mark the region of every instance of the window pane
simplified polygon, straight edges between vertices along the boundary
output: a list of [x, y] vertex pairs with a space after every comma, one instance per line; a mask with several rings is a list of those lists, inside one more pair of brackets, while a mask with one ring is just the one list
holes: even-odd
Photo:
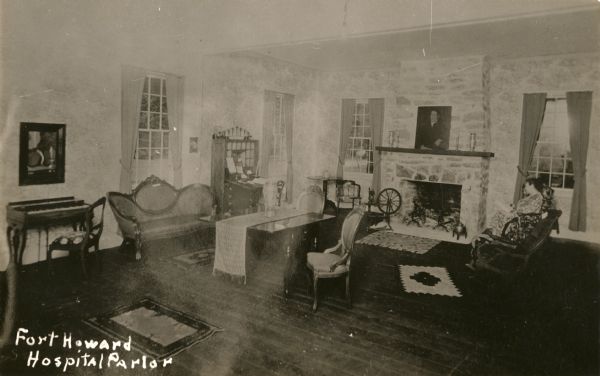
[[538, 177], [544, 184], [550, 184], [550, 174], [546, 173], [540, 173], [539, 172]]
[[148, 127], [147, 121], [148, 121], [147, 113], [145, 112], [141, 112], [140, 115], [139, 123], [138, 128], [145, 129]]
[[143, 91], [144, 93], [148, 93], [148, 85], [149, 77], [146, 77], [144, 80], [144, 86]]
[[168, 153], [168, 149], [162, 149], [162, 153], [163, 159], [167, 159], [169, 157]]
[[546, 172], [550, 171], [550, 158], [541, 158], [540, 156], [539, 161], [539, 165], [538, 170], [541, 172]]
[[573, 188], [574, 184], [574, 179], [573, 175], [565, 175], [565, 179], [564, 188]]
[[571, 159], [567, 159], [566, 162], [566, 168], [565, 172], [568, 173], [573, 173], [573, 163]]
[[162, 115], [162, 126], [161, 124], [162, 129], [167, 130], [169, 129], [168, 115]]
[[156, 96], [152, 95], [151, 97], [150, 95], [150, 111], [155, 112], [159, 112], [160, 110], [160, 96]]
[[365, 127], [364, 130], [364, 135], [365, 137], [369, 137], [373, 136], [371, 134], [371, 127]]
[[168, 132], [164, 132], [163, 135], [163, 147], [168, 147], [169, 145], [169, 134]]
[[370, 144], [370, 139], [365, 139], [367, 140], [364, 140], [363, 146], [365, 150], [369, 150], [371, 149]]
[[368, 115], [363, 118], [363, 125], [366, 126], [370, 126], [370, 117]]
[[357, 103], [357, 113], [360, 114], [364, 113], [364, 104], [360, 103]]
[[168, 112], [167, 103], [167, 98], [168, 97], [164, 96], [162, 98], [162, 111], [163, 113], [167, 113]]
[[139, 134], [138, 143], [139, 147], [144, 148], [150, 147], [149, 146], [149, 132], [145, 131], [140, 131]]
[[161, 149], [151, 149], [151, 159], [153, 160], [160, 159], [161, 157]]
[[161, 147], [161, 133], [159, 132], [152, 132], [151, 139], [151, 147], [155, 148], [160, 147]]
[[365, 105], [364, 103], [364, 113], [367, 114], [369, 113], [369, 106], [367, 102]]
[[563, 172], [564, 164], [564, 160], [561, 158], [553, 158], [552, 161], [552, 172], [555, 173], [561, 173]]
[[562, 181], [563, 179], [562, 175], [552, 175], [551, 180], [551, 187], [556, 188], [561, 188], [563, 183]]
[[151, 78], [151, 94], [156, 94], [160, 95], [161, 93], [161, 79], [159, 78]]
[[141, 105], [141, 110], [143, 111], [147, 111], [148, 109], [148, 96], [147, 94], [143, 94], [142, 96]]
[[148, 149], [138, 149], [137, 151], [137, 155], [138, 159], [143, 160], [147, 160], [148, 158]]
[[159, 129], [159, 123], [160, 115], [156, 114], [150, 114], [150, 128], [153, 129]]

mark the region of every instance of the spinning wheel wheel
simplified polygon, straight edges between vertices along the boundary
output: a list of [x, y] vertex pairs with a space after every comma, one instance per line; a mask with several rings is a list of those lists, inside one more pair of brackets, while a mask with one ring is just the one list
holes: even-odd
[[400, 193], [396, 189], [390, 188], [385, 188], [379, 192], [375, 203], [379, 209], [384, 215], [384, 219], [387, 225], [387, 228], [391, 230], [390, 219], [391, 215], [395, 213], [400, 209], [402, 201]]
[[389, 218], [390, 215], [396, 213], [400, 208], [402, 201], [400, 194], [396, 189], [390, 188], [386, 188], [381, 191], [378, 195], [376, 203], [378, 208]]

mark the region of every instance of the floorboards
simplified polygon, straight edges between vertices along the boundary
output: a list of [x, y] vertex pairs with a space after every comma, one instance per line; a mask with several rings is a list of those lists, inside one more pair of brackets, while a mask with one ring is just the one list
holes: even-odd
[[[323, 284], [321, 304], [317, 313], [311, 312], [312, 298], [304, 278], [296, 280], [290, 298], [285, 300], [282, 295], [283, 259], [276, 255], [262, 258], [249, 273], [246, 286], [212, 275], [212, 265], [183, 267], [171, 260], [173, 256], [187, 252], [198, 243], [174, 241], [155, 242], [147, 248], [145, 262], [137, 262], [115, 249], [103, 250], [101, 262], [96, 263], [88, 281], [82, 280], [72, 260], [57, 261], [55, 276], [49, 277], [43, 267], [24, 267], [20, 274], [19, 325], [42, 335], [54, 328], [87, 336], [94, 335], [91, 328], [81, 325], [81, 320], [110, 311], [117, 306], [130, 304], [144, 297], [149, 297], [178, 310], [186, 312], [223, 329], [212, 337], [185, 350], [174, 357], [172, 366], [155, 372], [166, 375], [388, 375], [408, 374], [429, 375], [543, 374], [598, 374], [598, 248], [584, 243], [554, 241], [545, 248], [543, 254], [528, 273], [511, 285], [470, 273], [464, 266], [469, 256], [469, 247], [443, 242], [424, 255], [416, 255], [373, 246], [359, 245], [355, 250], [352, 275], [353, 308], [348, 308], [342, 295], [343, 284], [330, 280]], [[406, 293], [400, 284], [398, 264], [446, 266], [464, 296], [459, 298]], [[2, 374], [44, 373], [44, 369], [25, 368], [26, 349], [19, 347], [3, 357]], [[114, 369], [98, 371], [73, 367], [71, 374], [123, 374]]]

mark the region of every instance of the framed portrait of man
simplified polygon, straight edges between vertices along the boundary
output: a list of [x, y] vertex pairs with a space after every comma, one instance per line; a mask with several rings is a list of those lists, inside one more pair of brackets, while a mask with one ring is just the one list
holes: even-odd
[[417, 121], [417, 125], [415, 141], [415, 149], [447, 150], [449, 146], [451, 112], [452, 106], [421, 106], [418, 108]]

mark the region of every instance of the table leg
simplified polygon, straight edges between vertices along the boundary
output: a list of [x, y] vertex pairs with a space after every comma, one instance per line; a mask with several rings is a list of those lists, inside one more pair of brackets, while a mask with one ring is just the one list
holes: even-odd
[[4, 315], [0, 324], [0, 352], [11, 343], [12, 334], [16, 322], [17, 310], [17, 302], [18, 264], [22, 257], [23, 250], [25, 246], [26, 230], [19, 226], [9, 226], [7, 228], [7, 238], [9, 249], [9, 262], [5, 273], [6, 281], [6, 296], [4, 310]]

